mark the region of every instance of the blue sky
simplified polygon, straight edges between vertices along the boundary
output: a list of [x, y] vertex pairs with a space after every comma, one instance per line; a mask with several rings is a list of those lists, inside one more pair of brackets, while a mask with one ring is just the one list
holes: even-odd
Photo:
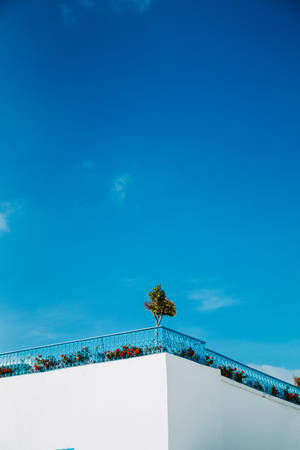
[[300, 145], [300, 7], [297, 1], [261, 0], [241, 1], [140, 0], [3, 1], [0, 10], [0, 273], [0, 351], [153, 325], [152, 317], [143, 307], [147, 292], [159, 281], [177, 305], [178, 317], [164, 321], [165, 325], [205, 339], [210, 347], [243, 361], [295, 369], [300, 368], [299, 303]]

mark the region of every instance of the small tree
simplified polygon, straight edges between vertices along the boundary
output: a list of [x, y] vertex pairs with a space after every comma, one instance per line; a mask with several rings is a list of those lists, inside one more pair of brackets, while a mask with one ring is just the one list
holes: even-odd
[[151, 290], [148, 294], [150, 301], [145, 302], [145, 308], [151, 312], [155, 319], [156, 325], [158, 327], [162, 320], [163, 316], [168, 316], [172, 317], [176, 315], [176, 307], [173, 301], [169, 300], [166, 295], [164, 290], [162, 289], [160, 284], [159, 284]]

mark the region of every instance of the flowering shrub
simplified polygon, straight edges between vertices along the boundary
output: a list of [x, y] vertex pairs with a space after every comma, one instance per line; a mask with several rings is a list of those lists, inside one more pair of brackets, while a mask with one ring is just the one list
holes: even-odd
[[254, 382], [252, 386], [254, 388], [263, 392], [264, 392], [264, 389], [262, 385], [258, 382]]
[[75, 365], [75, 359], [74, 355], [61, 354], [62, 361], [61, 362], [63, 367], [67, 367], [70, 366]]
[[187, 348], [189, 349], [183, 349], [178, 351], [177, 354], [179, 356], [197, 361], [199, 360], [199, 357], [191, 347]]
[[242, 383], [244, 381], [242, 380], [246, 378], [249, 376], [244, 374], [244, 371], [236, 371], [234, 377], [234, 379], [238, 382]]
[[206, 355], [205, 360], [205, 364], [206, 366], [210, 366], [213, 365], [214, 361], [213, 357], [209, 357], [209, 355]]
[[39, 354], [35, 359], [34, 370], [35, 371], [43, 372], [47, 370], [51, 370], [56, 368], [58, 367], [58, 363], [56, 359], [54, 357], [46, 358], [41, 358], [43, 357]]
[[90, 359], [90, 352], [88, 348], [89, 347], [83, 347], [81, 350], [74, 354], [63, 354], [61, 355], [62, 361], [62, 365], [65, 366], [70, 366], [84, 364], [88, 363]]
[[272, 388], [271, 393], [273, 396], [277, 396], [279, 391], [278, 390], [273, 384]]
[[118, 348], [114, 351], [112, 351], [104, 352], [106, 356], [106, 360], [110, 361], [120, 359], [126, 359], [131, 357], [140, 356], [144, 353], [143, 352], [141, 348], [128, 345], [129, 346], [124, 346], [120, 349]]
[[86, 363], [89, 361], [90, 357], [90, 353], [88, 347], [84, 347], [78, 352], [77, 353], [75, 359], [76, 362], [80, 364]]
[[0, 369], [0, 377], [4, 377], [13, 375], [15, 372], [15, 368], [13, 368], [6, 366], [1, 366]]
[[299, 404], [299, 395], [297, 393], [295, 394], [290, 393], [287, 388], [285, 391], [284, 389], [284, 398], [289, 401], [291, 401], [295, 403]]
[[245, 376], [244, 371], [238, 371], [236, 367], [234, 368], [233, 368], [230, 366], [219, 366], [220, 371], [222, 376], [232, 379], [238, 382], [242, 383], [244, 379], [248, 377], [248, 375], [246, 375]]

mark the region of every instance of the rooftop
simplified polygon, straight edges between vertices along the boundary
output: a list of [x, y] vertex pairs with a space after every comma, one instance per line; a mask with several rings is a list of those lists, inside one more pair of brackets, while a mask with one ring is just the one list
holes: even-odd
[[211, 350], [207, 348], [204, 341], [198, 339], [162, 326], [148, 328], [66, 342], [9, 352], [0, 354], [0, 378], [32, 374], [89, 364], [102, 363], [165, 352], [189, 359], [196, 363], [220, 370], [223, 376], [253, 388], [293, 403], [300, 404], [300, 388], [273, 377]]

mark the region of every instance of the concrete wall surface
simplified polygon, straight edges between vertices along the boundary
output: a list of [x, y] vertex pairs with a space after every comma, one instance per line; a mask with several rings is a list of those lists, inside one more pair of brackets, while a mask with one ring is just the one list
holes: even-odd
[[220, 377], [220, 372], [210, 368], [182, 358], [167, 354], [167, 378], [168, 400], [169, 436], [169, 450], [222, 450], [222, 401]]
[[[244, 450], [300, 450], [300, 407], [288, 402], [245, 386], [225, 378], [221, 377], [222, 391], [222, 406], [224, 444], [222, 450], [230, 450], [242, 448]], [[236, 447], [237, 443], [240, 443], [240, 447]]]
[[167, 394], [166, 383], [166, 361], [164, 353], [157, 355], [63, 369], [41, 373], [18, 376], [0, 380], [0, 450], [54, 450], [58, 449], [93, 450], [168, 450]]
[[168, 415], [169, 423], [169, 450], [300, 450], [300, 406], [276, 398], [221, 376], [220, 371], [215, 369], [197, 364], [191, 361], [167, 354]]
[[65, 449], [86, 450], [280, 450], [300, 450], [300, 407], [267, 395], [222, 377], [219, 371], [170, 354], [160, 354], [124, 360], [63, 369], [42, 373], [12, 377], [0, 380], [0, 450], [61, 450]]

